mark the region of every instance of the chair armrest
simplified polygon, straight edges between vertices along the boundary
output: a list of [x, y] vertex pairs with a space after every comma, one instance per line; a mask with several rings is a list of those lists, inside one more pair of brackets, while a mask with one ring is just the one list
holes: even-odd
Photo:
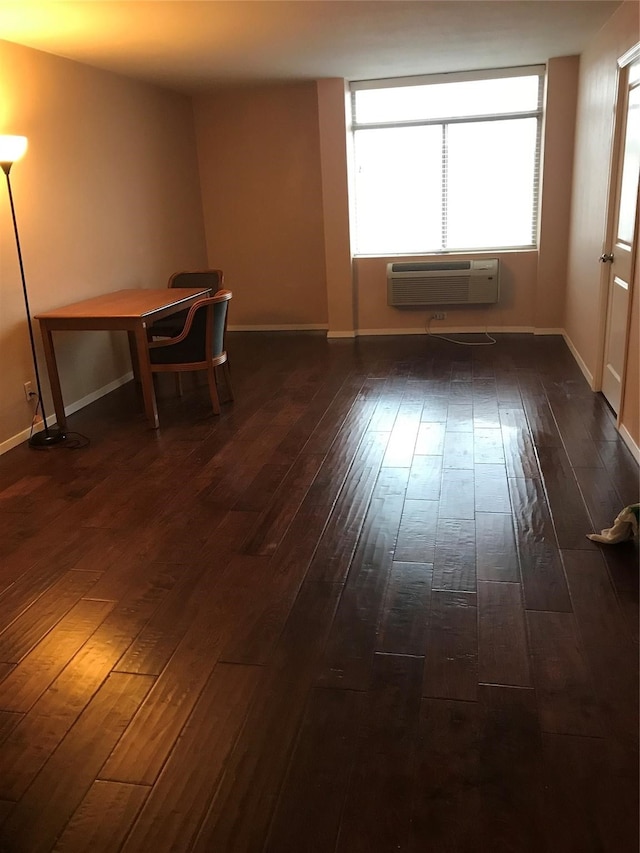
[[229, 300], [233, 297], [231, 291], [225, 290], [221, 290], [216, 292], [213, 296], [204, 298], [199, 300], [192, 305], [186, 318], [182, 332], [177, 336], [162, 340], [148, 342], [148, 349], [172, 346], [180, 343], [186, 338], [190, 331], [193, 322], [193, 318], [197, 310], [204, 305], [207, 305]]

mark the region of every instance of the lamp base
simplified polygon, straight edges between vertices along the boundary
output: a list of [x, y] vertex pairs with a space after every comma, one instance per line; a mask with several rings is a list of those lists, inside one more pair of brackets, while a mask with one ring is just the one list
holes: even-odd
[[33, 434], [28, 441], [29, 446], [39, 448], [51, 446], [57, 444], [66, 439], [66, 434], [57, 428], [47, 428], [49, 429]]

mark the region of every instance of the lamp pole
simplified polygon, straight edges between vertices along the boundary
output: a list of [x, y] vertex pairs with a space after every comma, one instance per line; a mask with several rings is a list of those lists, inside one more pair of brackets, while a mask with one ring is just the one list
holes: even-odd
[[15, 237], [24, 299], [31, 349], [38, 396], [44, 428], [44, 431], [32, 434], [29, 439], [29, 445], [38, 448], [50, 446], [58, 443], [67, 437], [60, 429], [48, 427], [38, 366], [34, 336], [23, 262], [10, 178], [10, 171], [14, 160], [0, 162], [1, 169], [5, 172]]

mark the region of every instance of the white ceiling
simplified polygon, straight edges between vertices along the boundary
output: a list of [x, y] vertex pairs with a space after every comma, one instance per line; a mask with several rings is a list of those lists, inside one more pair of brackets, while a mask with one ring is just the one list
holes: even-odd
[[469, 2], [417, 0], [227, 0], [161, 0], [109, 0], [45, 0], [0, 2], [0, 34], [1, 38], [191, 94], [220, 85], [339, 77], [350, 80], [541, 63], [554, 56], [579, 54], [619, 5], [621, 0], [473, 0]]

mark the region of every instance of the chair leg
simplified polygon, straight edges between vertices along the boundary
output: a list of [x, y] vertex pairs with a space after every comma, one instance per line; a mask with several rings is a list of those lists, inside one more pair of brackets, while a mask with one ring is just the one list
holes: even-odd
[[234, 399], [233, 391], [231, 381], [230, 369], [228, 360], [221, 365], [228, 394], [227, 400], [233, 401]]
[[210, 395], [214, 414], [219, 415], [221, 411], [218, 393], [215, 373], [215, 369], [212, 365], [208, 365], [207, 372]]
[[183, 396], [182, 377], [180, 372], [175, 372], [175, 382], [176, 392], [177, 396], [181, 397]]

